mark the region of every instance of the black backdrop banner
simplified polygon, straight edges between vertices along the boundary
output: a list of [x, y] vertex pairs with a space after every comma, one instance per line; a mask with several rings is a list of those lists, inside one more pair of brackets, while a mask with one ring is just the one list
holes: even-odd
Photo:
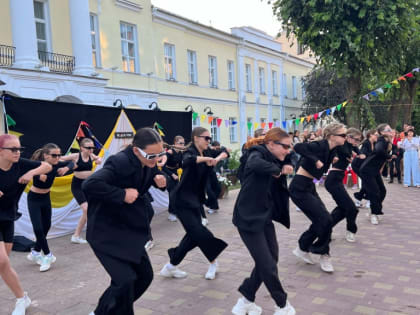
[[[17, 123], [9, 130], [22, 134], [20, 138], [22, 146], [26, 147], [23, 157], [28, 157], [37, 149], [50, 142], [57, 144], [64, 153], [71, 146], [81, 121], [84, 121], [89, 124], [94, 135], [101, 143], [105, 143], [116, 122], [121, 109], [113, 107], [58, 102], [15, 97], [5, 94], [4, 103], [7, 114]], [[190, 139], [192, 114], [191, 112], [157, 111], [130, 109], [124, 109], [134, 128], [152, 127], [156, 121], [163, 127], [164, 137], [164, 142], [171, 143], [176, 135], [182, 135], [188, 143]]]

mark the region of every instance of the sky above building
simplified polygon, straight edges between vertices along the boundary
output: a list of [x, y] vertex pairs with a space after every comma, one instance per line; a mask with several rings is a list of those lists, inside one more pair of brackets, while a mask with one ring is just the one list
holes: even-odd
[[282, 26], [273, 15], [271, 6], [267, 4], [267, 0], [152, 0], [153, 5], [189, 19], [230, 33], [230, 28], [234, 27], [249, 26], [256, 28], [263, 31], [272, 36], [276, 36]]

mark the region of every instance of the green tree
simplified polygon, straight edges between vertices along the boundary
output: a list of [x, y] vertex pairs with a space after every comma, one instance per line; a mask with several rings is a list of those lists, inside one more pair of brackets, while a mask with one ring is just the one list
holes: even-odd
[[[360, 96], [365, 78], [369, 78], [377, 73], [398, 73], [402, 57], [401, 52], [413, 32], [417, 32], [416, 15], [419, 5], [418, 0], [274, 0], [269, 2], [273, 7], [273, 11], [277, 18], [282, 21], [288, 35], [294, 35], [302, 45], [310, 48], [319, 59], [319, 62], [327, 68], [333, 69], [339, 75], [347, 78], [346, 99], [355, 99]], [[348, 125], [360, 126], [360, 120], [363, 109], [361, 102], [355, 102], [345, 110], [349, 116]]]

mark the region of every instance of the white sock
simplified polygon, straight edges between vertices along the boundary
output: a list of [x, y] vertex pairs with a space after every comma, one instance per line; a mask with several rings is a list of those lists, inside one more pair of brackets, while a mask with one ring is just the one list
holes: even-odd
[[50, 257], [52, 256], [52, 255], [51, 251], [50, 253], [45, 256]]
[[242, 299], [245, 304], [249, 304], [254, 303], [248, 300], [244, 297], [242, 297]]
[[37, 256], [41, 254], [41, 253], [36, 251], [33, 249], [32, 248], [31, 252], [33, 256]]
[[177, 268], [175, 266], [170, 263], [167, 263], [166, 266], [166, 268], [171, 269]]

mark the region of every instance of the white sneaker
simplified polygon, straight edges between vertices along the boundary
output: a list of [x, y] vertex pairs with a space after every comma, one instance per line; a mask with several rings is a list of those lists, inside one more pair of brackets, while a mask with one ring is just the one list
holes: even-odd
[[370, 217], [371, 224], [375, 225], [379, 225], [377, 224], [379, 223], [377, 215], [372, 214]]
[[88, 242], [84, 239], [79, 236], [74, 236], [74, 234], [71, 238], [71, 243], [78, 244], [87, 244]]
[[309, 252], [305, 252], [300, 249], [299, 244], [294, 251], [293, 249], [293, 254], [297, 257], [304, 261], [305, 263], [310, 264], [315, 264], [315, 263], [312, 259]]
[[287, 301], [285, 307], [281, 308], [276, 305], [274, 315], [295, 315], [296, 313], [296, 312], [292, 305]]
[[171, 264], [166, 264], [162, 269], [160, 272], [160, 276], [161, 275], [168, 278], [183, 278], [187, 277], [188, 274], [175, 266], [169, 265]]
[[88, 314], [90, 315], [94, 315], [96, 314], [92, 311], [92, 312]]
[[352, 186], [352, 190], [358, 190], [358, 185], [356, 184]]
[[55, 263], [56, 259], [56, 257], [55, 256], [51, 254], [51, 256], [43, 256], [42, 260], [41, 261], [40, 272], [44, 272], [49, 270], [51, 266], [52, 263]]
[[296, 207], [296, 211], [300, 212], [301, 210], [297, 205]]
[[239, 298], [236, 304], [233, 308], [232, 310], [232, 314], [237, 315], [258, 315], [262, 314], [262, 308], [256, 305], [255, 303], [247, 301], [246, 300], [245, 298]]
[[404, 184], [403, 187], [408, 188], [409, 186], [410, 185]]
[[169, 221], [172, 222], [176, 222], [177, 220], [177, 216], [171, 213], [169, 213], [168, 218]]
[[215, 213], [215, 210], [214, 210], [210, 208], [208, 208], [207, 211], [210, 215], [211, 214]]
[[370, 202], [369, 199], [366, 203], [365, 208], [370, 208]]
[[204, 218], [202, 218], [202, 224], [203, 226], [207, 226], [208, 224], [208, 219]]
[[352, 242], [352, 243], [356, 241], [355, 236], [355, 234], [349, 231], [346, 231], [345, 238], [348, 242]]
[[150, 240], [145, 244], [145, 248], [147, 252], [148, 251], [151, 250], [154, 246], [154, 242], [151, 240]]
[[320, 256], [320, 265], [321, 269], [325, 272], [330, 273], [334, 272], [334, 269], [332, 265], [330, 256], [327, 254]]
[[205, 279], [210, 280], [214, 280], [216, 276], [216, 274], [218, 270], [218, 265], [217, 261], [214, 263], [210, 264], [210, 265], [207, 272], [205, 276]]
[[24, 297], [20, 298], [17, 299], [16, 302], [15, 308], [12, 314], [13, 315], [25, 315], [26, 309], [31, 305], [31, 301], [26, 292], [24, 292]]
[[33, 252], [31, 252], [27, 255], [27, 259], [30, 261], [35, 263], [39, 265], [41, 264], [42, 256], [41, 254], [34, 255]]
[[359, 207], [363, 207], [362, 201], [360, 201], [356, 199], [355, 202], [356, 207], [361, 208]]

